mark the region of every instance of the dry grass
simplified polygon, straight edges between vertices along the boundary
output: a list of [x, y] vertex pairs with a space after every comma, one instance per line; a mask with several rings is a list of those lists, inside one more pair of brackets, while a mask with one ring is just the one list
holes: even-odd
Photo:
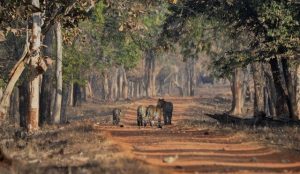
[[119, 147], [113, 144], [100, 132], [93, 127], [94, 123], [90, 120], [86, 120], [84, 121], [75, 121], [63, 126], [48, 126], [34, 134], [28, 135], [22, 131], [14, 131], [12, 127], [6, 127], [5, 131], [1, 130], [1, 148], [5, 156], [0, 159], [2, 163], [7, 159], [11, 160], [9, 161], [6, 166], [0, 165], [0, 173], [47, 173], [51, 174], [62, 173], [102, 173], [113, 174], [118, 173], [122, 174], [129, 173], [152, 173], [153, 170], [143, 163], [121, 153]]

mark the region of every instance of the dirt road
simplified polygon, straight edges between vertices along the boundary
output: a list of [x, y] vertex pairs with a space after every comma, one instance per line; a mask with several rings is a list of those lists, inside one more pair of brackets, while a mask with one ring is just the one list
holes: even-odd
[[[300, 152], [267, 146], [260, 142], [251, 140], [245, 134], [236, 132], [216, 129], [198, 126], [191, 126], [183, 124], [185, 120], [196, 120], [198, 118], [210, 120], [202, 115], [206, 112], [210, 112], [216, 109], [214, 105], [199, 105], [198, 99], [188, 98], [177, 99], [173, 98], [168, 99], [174, 103], [174, 121], [172, 126], [165, 126], [161, 129], [148, 127], [139, 129], [136, 125], [136, 109], [138, 105], [147, 105], [156, 103], [156, 99], [147, 99], [130, 104], [126, 110], [126, 115], [122, 118], [124, 127], [102, 126], [96, 126], [100, 131], [105, 132], [107, 137], [114, 143], [118, 144], [124, 152], [152, 166], [164, 169], [169, 173], [264, 173], [300, 173]], [[205, 102], [204, 97], [201, 102]]]
[[[80, 107], [68, 107], [69, 124], [59, 125], [46, 125], [34, 134], [28, 134], [21, 129], [16, 129], [14, 125], [0, 126], [0, 173], [27, 173], [38, 174], [42, 173], [57, 174], [65, 173], [80, 174], [100, 173], [113, 174], [127, 174], [136, 173], [140, 174], [191, 173], [255, 173], [259, 174], [274, 173], [300, 173], [300, 152], [294, 149], [300, 149], [300, 129], [289, 125], [285, 127], [261, 127], [255, 129], [235, 123], [228, 125], [228, 117], [224, 117], [227, 123], [218, 122], [206, 114], [213, 114], [222, 113], [230, 108], [230, 88], [202, 88], [195, 98], [186, 97], [182, 98], [166, 97], [165, 99], [173, 102], [174, 106], [173, 119], [173, 125], [165, 126], [161, 129], [148, 127], [139, 129], [136, 125], [136, 109], [138, 105], [156, 104], [157, 98], [132, 101], [123, 101], [111, 103], [85, 103]], [[122, 108], [125, 114], [121, 119], [123, 127], [112, 125], [112, 111], [113, 107]]]

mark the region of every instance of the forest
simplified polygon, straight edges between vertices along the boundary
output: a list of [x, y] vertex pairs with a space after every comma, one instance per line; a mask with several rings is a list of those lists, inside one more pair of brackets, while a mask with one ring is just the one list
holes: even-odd
[[103, 0], [0, 0], [0, 173], [156, 173], [300, 173], [300, 0], [127, 0], [123, 1]]

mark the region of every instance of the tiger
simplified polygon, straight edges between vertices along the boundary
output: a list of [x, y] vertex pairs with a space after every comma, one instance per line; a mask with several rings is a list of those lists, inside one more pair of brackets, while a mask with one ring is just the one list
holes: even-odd
[[122, 113], [121, 109], [117, 108], [114, 108], [113, 111], [113, 125], [119, 125], [120, 121], [120, 117]]
[[173, 104], [172, 102], [168, 102], [163, 99], [158, 99], [157, 106], [158, 107], [163, 109], [163, 113], [164, 123], [166, 125], [171, 125], [172, 120]]
[[149, 120], [149, 123], [152, 128], [157, 122], [157, 127], [162, 128], [161, 123], [161, 117], [163, 116], [163, 112], [162, 108], [153, 106], [154, 105], [149, 105], [147, 108], [146, 114]]
[[138, 105], [137, 112], [137, 124], [140, 128], [140, 126], [144, 126], [144, 128], [147, 124], [148, 120], [146, 116], [146, 107], [141, 105], [139, 107]]

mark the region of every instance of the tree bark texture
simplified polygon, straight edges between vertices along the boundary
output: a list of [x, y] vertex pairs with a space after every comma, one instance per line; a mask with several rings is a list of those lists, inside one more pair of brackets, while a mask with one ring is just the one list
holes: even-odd
[[297, 112], [298, 120], [300, 120], [300, 64], [297, 65], [296, 76], [296, 98], [297, 108]]
[[297, 111], [295, 89], [293, 84], [293, 80], [292, 73], [289, 66], [288, 59], [284, 58], [281, 59], [281, 60], [283, 72], [284, 77], [285, 81], [285, 87], [286, 85], [288, 95], [287, 96], [287, 102], [290, 115], [290, 118], [297, 120]]
[[154, 52], [153, 50], [149, 50], [148, 52], [147, 50], [145, 61], [145, 75], [146, 89], [146, 93], [147, 97], [152, 97], [156, 95], [155, 86], [156, 88], [155, 81], [156, 80], [155, 73], [155, 57]]
[[26, 118], [28, 111], [28, 98], [29, 100], [28, 86], [27, 82], [23, 82], [19, 87], [18, 85], [19, 93], [19, 106], [20, 122], [20, 127], [24, 127], [25, 128], [27, 124], [26, 122]]
[[[38, 129], [39, 125], [39, 104], [40, 82], [41, 74], [37, 71], [37, 67], [39, 62], [40, 55], [41, 37], [41, 16], [40, 12], [37, 12], [32, 14], [33, 23], [32, 27], [31, 46], [31, 52], [35, 52], [35, 53], [30, 59], [29, 65], [30, 69], [29, 90], [29, 102], [27, 120], [27, 130], [30, 131], [34, 131]], [[35, 7], [40, 7], [39, 2], [38, 0], [32, 0], [32, 5], [37, 6]]]
[[289, 115], [289, 111], [287, 101], [287, 95], [283, 87], [281, 74], [278, 61], [276, 58], [274, 58], [270, 60], [271, 69], [275, 87], [276, 95], [276, 106], [275, 104], [276, 112], [276, 116], [279, 117], [288, 117]]
[[[51, 67], [43, 74], [41, 91], [40, 102], [40, 125], [42, 125], [46, 123], [50, 124], [51, 122], [51, 114], [52, 110], [51, 106], [52, 94], [54, 86], [53, 87], [54, 76], [54, 72], [52, 67]], [[46, 46], [44, 50], [44, 55], [46, 56], [53, 57], [53, 48], [52, 50], [53, 44], [53, 28], [51, 28], [46, 34], [44, 40], [44, 45], [46, 45]]]
[[261, 113], [265, 113], [264, 91], [265, 85], [265, 80], [263, 71], [262, 64], [258, 62], [254, 62], [252, 65], [252, 69], [254, 85], [254, 115], [258, 115]]
[[59, 22], [58, 21], [55, 25], [56, 43], [56, 57], [57, 55], [56, 64], [56, 71], [56, 92], [54, 108], [53, 117], [53, 122], [57, 124], [60, 123], [61, 117], [62, 99], [62, 88], [63, 84], [62, 77], [62, 61], [63, 57], [62, 52], [62, 34], [61, 23]]
[[233, 74], [232, 91], [233, 96], [232, 107], [231, 113], [234, 115], [241, 115], [243, 111], [242, 112], [244, 102], [243, 89], [242, 91], [243, 83], [243, 73], [242, 68], [239, 68], [239, 67], [235, 69]]

